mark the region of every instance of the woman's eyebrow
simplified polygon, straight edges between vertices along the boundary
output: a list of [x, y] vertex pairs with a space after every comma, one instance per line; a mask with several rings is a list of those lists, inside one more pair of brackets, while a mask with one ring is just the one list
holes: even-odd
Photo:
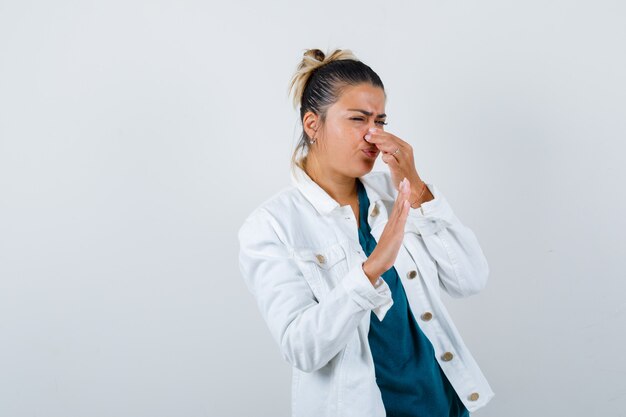
[[[368, 116], [370, 116], [374, 113], [370, 112], [360, 109], [346, 109], [349, 111], [357, 111], [362, 113]], [[384, 113], [382, 114], [377, 115], [377, 118], [384, 117], [388, 116]]]

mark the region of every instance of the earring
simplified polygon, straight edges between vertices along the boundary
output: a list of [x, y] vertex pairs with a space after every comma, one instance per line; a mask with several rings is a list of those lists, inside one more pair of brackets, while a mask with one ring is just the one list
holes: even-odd
[[312, 138], [311, 141], [311, 143], [314, 143], [312, 144], [316, 143], [316, 138]]

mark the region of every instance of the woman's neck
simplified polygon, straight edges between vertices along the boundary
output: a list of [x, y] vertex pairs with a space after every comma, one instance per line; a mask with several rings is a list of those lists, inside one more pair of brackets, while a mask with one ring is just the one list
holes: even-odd
[[311, 158], [308, 154], [304, 161], [304, 169], [308, 176], [314, 181], [336, 201], [342, 206], [353, 204], [357, 197], [356, 179], [348, 176], [342, 175], [323, 165], [315, 158]]

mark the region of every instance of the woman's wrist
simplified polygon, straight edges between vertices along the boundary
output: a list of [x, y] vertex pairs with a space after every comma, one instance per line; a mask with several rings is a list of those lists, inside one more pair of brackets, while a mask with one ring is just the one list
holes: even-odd
[[367, 260], [362, 263], [362, 268], [369, 281], [370, 281], [372, 285], [375, 285], [379, 278], [381, 274], [378, 274], [375, 269], [376, 268], [372, 268], [371, 261]]
[[420, 179], [416, 185], [412, 187], [412, 191], [410, 196], [409, 201], [411, 208], [419, 208], [422, 203], [432, 200], [434, 197], [427, 186], [425, 182]]

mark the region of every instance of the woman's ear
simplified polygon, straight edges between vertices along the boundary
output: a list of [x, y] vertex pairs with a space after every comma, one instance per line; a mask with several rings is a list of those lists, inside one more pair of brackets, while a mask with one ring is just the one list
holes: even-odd
[[319, 119], [318, 115], [310, 111], [306, 112], [303, 118], [303, 127], [305, 131], [309, 138], [314, 138], [319, 127], [318, 121]]

